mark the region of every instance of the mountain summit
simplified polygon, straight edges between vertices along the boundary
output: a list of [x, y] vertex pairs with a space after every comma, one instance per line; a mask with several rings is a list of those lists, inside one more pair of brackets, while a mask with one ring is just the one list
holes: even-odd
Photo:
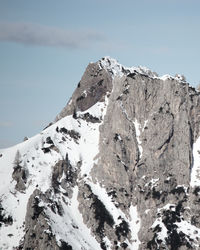
[[67, 105], [56, 118], [54, 122], [39, 134], [11, 148], [0, 150], [0, 249], [49, 250], [107, 250], [111, 249], [152, 250], [200, 249], [200, 112], [200, 99], [199, 92], [188, 84], [182, 76], [178, 75], [174, 77], [167, 75], [160, 77], [155, 73], [144, 67], [124, 67], [115, 60], [109, 57], [105, 57], [95, 63], [90, 63]]

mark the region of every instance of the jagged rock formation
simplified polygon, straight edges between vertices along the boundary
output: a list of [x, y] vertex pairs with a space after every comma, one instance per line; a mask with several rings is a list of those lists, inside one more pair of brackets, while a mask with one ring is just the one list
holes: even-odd
[[56, 118], [55, 122], [39, 134], [14, 147], [0, 151], [0, 249], [57, 249], [84, 249], [88, 250], [105, 249], [157, 250], [162, 249], [200, 249], [200, 105], [200, 99], [199, 92], [192, 87], [179, 75], [172, 77], [168, 75], [161, 77], [145, 68], [126, 68], [119, 64], [113, 59], [106, 57], [95, 63], [90, 63], [68, 104]]

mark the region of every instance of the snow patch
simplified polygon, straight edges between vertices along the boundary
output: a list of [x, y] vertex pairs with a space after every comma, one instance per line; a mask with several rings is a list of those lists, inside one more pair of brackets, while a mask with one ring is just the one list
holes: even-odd
[[150, 209], [146, 209], [145, 212], [145, 214], [148, 214], [150, 211]]
[[186, 221], [182, 220], [181, 222], [176, 222], [175, 224], [178, 226], [177, 231], [178, 232], [183, 232], [187, 237], [188, 235], [188, 242], [191, 238], [194, 242], [194, 244], [197, 248], [199, 245], [197, 245], [200, 233], [200, 229], [193, 225], [192, 225]]
[[129, 213], [131, 218], [130, 222], [129, 222], [131, 233], [132, 239], [131, 237], [132, 242], [131, 245], [131, 249], [137, 250], [138, 248], [139, 250], [139, 246], [141, 242], [140, 241], [138, 237], [138, 233], [140, 229], [140, 219], [137, 212], [137, 207], [132, 205], [131, 205]]
[[164, 75], [159, 78], [164, 81], [165, 81], [169, 79], [173, 79], [173, 77], [171, 75], [167, 74]]
[[155, 179], [153, 179], [147, 183], [145, 184], [145, 188], [147, 186], [151, 186], [151, 188], [156, 187], [158, 184], [159, 178]]
[[148, 120], [145, 120], [144, 125], [142, 129], [142, 133], [143, 132], [148, 123]]
[[142, 141], [140, 139], [141, 132], [140, 131], [141, 127], [140, 122], [139, 124], [136, 118], [135, 121], [133, 123], [135, 127], [136, 135], [136, 137], [137, 141], [140, 154], [140, 159], [142, 156], [143, 150], [142, 145], [141, 147]]
[[104, 242], [107, 250], [112, 250], [112, 245], [110, 241], [106, 235], [103, 239]]
[[168, 210], [175, 211], [176, 204], [175, 206], [175, 204], [171, 204], [169, 203], [167, 204], [163, 207], [162, 208], [158, 208], [158, 213], [159, 213], [164, 210]]
[[200, 136], [193, 145], [193, 165], [191, 171], [191, 175], [190, 186], [192, 187], [199, 186], [200, 184]]
[[[162, 221], [162, 219], [161, 218], [157, 218], [151, 227], [151, 228], [155, 228], [155, 227], [159, 226], [160, 228], [159, 232], [157, 232], [157, 239], [161, 240], [164, 244], [165, 244], [167, 236], [168, 236], [167, 231], [167, 229]], [[159, 245], [158, 246], [159, 248]]]
[[[99, 150], [99, 135], [100, 137], [99, 127], [102, 123], [93, 123], [89, 125], [87, 122], [83, 121], [87, 127], [88, 128], [90, 127], [91, 129], [86, 129], [80, 134], [82, 135], [80, 141], [80, 153], [81, 157], [83, 160], [81, 170], [81, 176], [85, 176], [89, 174], [95, 162], [94, 157], [98, 154]], [[104, 119], [103, 118], [106, 113], [106, 109], [108, 104], [108, 99], [107, 97], [104, 103], [98, 103], [91, 107], [91, 108], [86, 111], [91, 115], [100, 118]], [[87, 143], [87, 148], [86, 146]]]
[[75, 186], [73, 190], [73, 194], [72, 199], [69, 200], [69, 205], [67, 206], [62, 200], [61, 202], [64, 212], [63, 216], [60, 216], [52, 212], [49, 208], [47, 212], [51, 218], [51, 227], [53, 232], [56, 236], [57, 243], [61, 241], [59, 240], [63, 240], [67, 243], [72, 246], [73, 249], [81, 250], [84, 249], [93, 250], [95, 249], [100, 250], [101, 248], [99, 244], [93, 236], [92, 237], [91, 230], [84, 224], [83, 219], [78, 207], [79, 207], [79, 203], [77, 198], [78, 196], [78, 186]]
[[124, 218], [122, 219], [126, 220], [126, 217], [124, 213], [118, 208], [116, 208], [116, 207], [112, 201], [112, 199], [107, 193], [105, 188], [101, 187], [99, 183], [93, 183], [88, 180], [87, 179], [87, 184], [90, 186], [93, 193], [94, 194], [98, 197], [99, 200], [103, 203], [107, 210], [112, 216], [116, 225], [119, 225], [121, 223], [121, 219], [118, 218]]

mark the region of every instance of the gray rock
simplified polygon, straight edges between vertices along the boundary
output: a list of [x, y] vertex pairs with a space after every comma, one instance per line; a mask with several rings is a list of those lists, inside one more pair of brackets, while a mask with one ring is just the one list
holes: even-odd
[[48, 223], [48, 218], [46, 214], [45, 213], [45, 207], [39, 203], [42, 201], [48, 200], [48, 194], [44, 195], [40, 191], [36, 189], [32, 195], [30, 196], [29, 201], [27, 207], [26, 219], [25, 228], [25, 234], [24, 238], [21, 242], [20, 249], [34, 249], [41, 250], [46, 249], [50, 250], [54, 249], [56, 250], [60, 249], [59, 247]]
[[55, 121], [57, 121], [62, 118], [68, 115], [74, 114], [75, 117], [77, 111], [84, 111], [93, 106], [96, 102], [105, 100], [104, 99], [104, 97], [107, 91], [111, 91], [112, 87], [112, 82], [110, 74], [104, 69], [100, 69], [98, 64], [97, 63], [93, 63], [89, 64], [83, 76], [71, 98], [67, 105], [56, 118]]

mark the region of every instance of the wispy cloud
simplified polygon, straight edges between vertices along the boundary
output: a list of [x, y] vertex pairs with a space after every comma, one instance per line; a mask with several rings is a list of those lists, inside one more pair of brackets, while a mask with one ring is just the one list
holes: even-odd
[[11, 122], [7, 121], [0, 121], [0, 128], [9, 128], [13, 126], [13, 124]]
[[0, 41], [5, 41], [18, 43], [26, 45], [37, 46], [50, 46], [70, 48], [77, 48], [88, 47], [96, 43], [104, 43], [106, 39], [104, 35], [101, 32], [89, 30], [81, 31], [73, 31], [56, 27], [51, 26], [47, 26], [33, 23], [0, 22]]

